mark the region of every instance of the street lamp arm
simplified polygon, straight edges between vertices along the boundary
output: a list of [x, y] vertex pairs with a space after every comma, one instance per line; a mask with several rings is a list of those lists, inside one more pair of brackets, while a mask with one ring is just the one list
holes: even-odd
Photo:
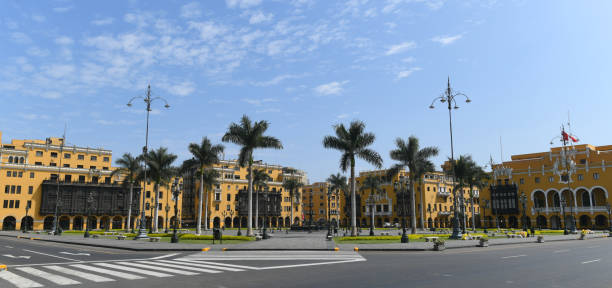
[[131, 107], [132, 106], [132, 102], [136, 99], [145, 99], [145, 97], [141, 96], [136, 96], [132, 98], [131, 98], [127, 104], [128, 107]]
[[446, 101], [446, 97], [442, 96], [441, 96], [434, 98], [430, 106], [429, 107], [430, 109], [434, 109], [435, 108], [434, 103], [439, 100], [442, 102], [445, 102]]
[[170, 108], [170, 106], [166, 99], [165, 99], [161, 97], [155, 97], [151, 99], [150, 102], [152, 102], [156, 100], [160, 100], [164, 101], [165, 105], [163, 106], [166, 108]]

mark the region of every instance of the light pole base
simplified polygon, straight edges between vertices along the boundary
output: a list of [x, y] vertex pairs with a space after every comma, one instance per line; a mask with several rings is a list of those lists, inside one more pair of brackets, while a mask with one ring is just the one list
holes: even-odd
[[173, 235], [171, 239], [171, 243], [178, 243], [179, 241], [178, 237], [175, 235]]
[[142, 227], [139, 229], [139, 233], [138, 235], [134, 237], [134, 240], [144, 239], [148, 239], [149, 238], [147, 234], [147, 229]]

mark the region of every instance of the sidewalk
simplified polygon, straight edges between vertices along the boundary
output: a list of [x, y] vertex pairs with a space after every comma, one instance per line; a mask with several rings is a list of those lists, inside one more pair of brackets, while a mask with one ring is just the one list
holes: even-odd
[[[202, 251], [202, 249], [210, 247], [210, 250], [217, 251], [225, 250], [230, 251], [282, 250], [334, 250], [337, 246], [341, 251], [352, 250], [356, 247], [361, 251], [425, 251], [433, 249], [433, 242], [421, 242], [374, 244], [337, 244], [333, 241], [327, 241], [325, 237], [326, 231], [316, 231], [312, 233], [302, 232], [292, 232], [288, 234], [281, 232], [270, 233], [271, 239], [259, 241], [253, 241], [237, 244], [199, 244], [152, 242], [144, 240], [117, 240], [113, 238], [84, 238], [80, 235], [74, 235], [56, 236], [43, 234], [23, 233], [19, 231], [0, 231], [0, 237], [8, 237], [21, 238], [25, 241], [35, 240], [60, 243], [136, 251]], [[490, 246], [500, 245], [536, 243], [536, 237], [528, 238], [509, 238], [492, 239], [488, 241]], [[476, 247], [479, 242], [478, 240], [457, 240], [455, 241], [446, 241], [446, 249]], [[552, 235], [544, 237], [545, 242], [578, 240], [579, 235]], [[607, 237], [608, 233], [587, 234], [587, 239]]]

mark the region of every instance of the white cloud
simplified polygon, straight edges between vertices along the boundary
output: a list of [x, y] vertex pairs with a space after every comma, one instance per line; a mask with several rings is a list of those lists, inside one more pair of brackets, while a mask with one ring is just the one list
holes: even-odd
[[45, 16], [34, 14], [36, 15], [32, 15], [32, 20], [33, 20], [40, 23], [44, 22], [46, 19], [46, 17]]
[[98, 19], [91, 21], [91, 24], [98, 26], [110, 25], [111, 24], [114, 22], [114, 18], [110, 17], [105, 18], [99, 19]]
[[444, 4], [444, 0], [387, 0], [382, 10], [383, 13], [395, 13], [399, 11], [400, 10], [399, 6], [410, 3], [420, 3], [424, 4], [429, 8], [432, 10], [436, 10], [440, 9], [443, 5]]
[[51, 77], [56, 78], [62, 78], [70, 75], [74, 73], [75, 69], [75, 67], [71, 65], [59, 64], [53, 64], [55, 65], [46, 66], [42, 67], [44, 72]]
[[407, 70], [400, 71], [397, 76], [398, 79], [406, 78], [412, 75], [414, 72], [422, 70], [420, 67], [414, 67]]
[[412, 63], [416, 60], [415, 59], [414, 57], [408, 57], [403, 59], [400, 61], [407, 63]]
[[347, 113], [343, 113], [338, 115], [335, 117], [339, 119], [344, 119], [350, 116], [351, 115]]
[[214, 38], [217, 36], [222, 34], [226, 32], [227, 30], [224, 26], [218, 25], [211, 21], [207, 21], [205, 22], [190, 22], [189, 25], [190, 28], [198, 30], [200, 32], [200, 36], [202, 40], [209, 40]]
[[184, 18], [196, 18], [200, 16], [201, 16], [201, 12], [199, 3], [195, 2], [191, 2], [182, 6], [180, 10], [180, 16]]
[[39, 48], [40, 47], [32, 47], [28, 49], [27, 48], [26, 53], [29, 55], [39, 57], [45, 57], [49, 55], [50, 53], [48, 50]]
[[266, 103], [278, 102], [277, 101], [277, 99], [271, 98], [257, 99], [245, 98], [241, 100], [243, 101], [254, 106], [261, 106]]
[[276, 40], [269, 42], [267, 46], [267, 53], [269, 56], [273, 56], [284, 52], [286, 47], [290, 44], [290, 40]]
[[283, 75], [279, 75], [270, 80], [266, 81], [254, 81], [250, 83], [255, 86], [264, 87], [276, 85], [280, 83], [285, 80], [292, 79], [300, 78], [302, 76], [290, 74], [285, 74]]
[[58, 99], [62, 97], [62, 96], [59, 92], [53, 91], [46, 91], [41, 94], [41, 97], [47, 99]]
[[273, 14], [265, 14], [261, 11], [257, 11], [253, 13], [250, 18], [249, 21], [250, 24], [257, 24], [271, 21], [273, 18]]
[[451, 36], [447, 35], [441, 36], [437, 36], [431, 39], [432, 41], [440, 43], [443, 47], [444, 46], [451, 44], [456, 41], [462, 38], [463, 36], [462, 34], [458, 34], [458, 35]]
[[390, 55], [401, 53], [410, 49], [412, 49], [416, 47], [416, 43], [413, 41], [409, 41], [405, 42], [389, 47], [385, 54], [389, 56]]
[[183, 82], [165, 87], [163, 88], [165, 89], [169, 92], [176, 95], [182, 96], [186, 96], [192, 93], [195, 89], [194, 83], [189, 81], [185, 81]]
[[226, 4], [228, 8], [233, 8], [238, 7], [242, 9], [260, 5], [262, 1], [263, 0], [225, 0]]
[[61, 45], [69, 45], [73, 44], [74, 41], [70, 38], [66, 36], [62, 36], [55, 39], [55, 43]]
[[343, 92], [344, 89], [343, 86], [344, 85], [350, 81], [344, 80], [346, 81], [338, 82], [336, 81], [325, 84], [320, 85], [315, 88], [315, 92], [321, 95], [337, 95]]
[[63, 13], [71, 10], [74, 8], [71, 6], [67, 6], [65, 7], [57, 7], [53, 8], [53, 11], [59, 13]]
[[30, 41], [32, 41], [30, 37], [24, 33], [20, 32], [15, 32], [11, 33], [11, 39], [15, 42], [21, 44], [27, 44], [32, 42]]

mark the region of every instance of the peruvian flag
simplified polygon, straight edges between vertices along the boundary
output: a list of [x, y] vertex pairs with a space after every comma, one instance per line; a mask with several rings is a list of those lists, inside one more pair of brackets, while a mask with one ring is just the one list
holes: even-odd
[[579, 140], [579, 139], [569, 134], [564, 131], [562, 131], [562, 137], [564, 141], [569, 141], [571, 139], [572, 142], [578, 142]]

